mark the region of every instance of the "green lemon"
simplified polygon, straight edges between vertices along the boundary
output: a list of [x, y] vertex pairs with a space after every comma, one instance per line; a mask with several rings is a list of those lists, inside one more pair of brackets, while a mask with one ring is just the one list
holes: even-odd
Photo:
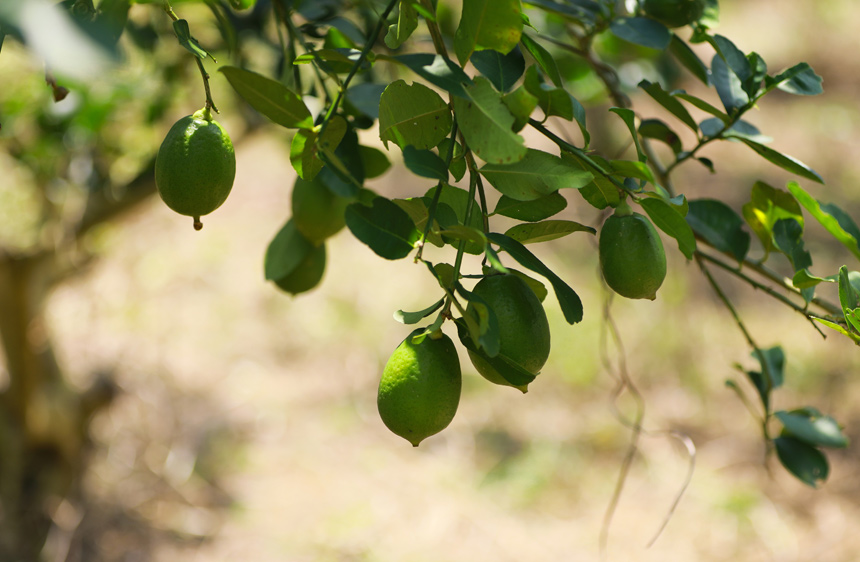
[[413, 343], [412, 338], [424, 330], [419, 329], [411, 333], [395, 350], [385, 366], [378, 388], [378, 410], [384, 424], [393, 432], [416, 446], [424, 439], [441, 431], [449, 425], [457, 410], [460, 398], [462, 382], [459, 359], [452, 340], [441, 332], [424, 338], [420, 343]]
[[642, 7], [646, 14], [672, 28], [680, 27], [691, 24], [702, 18], [706, 5], [706, 0], [644, 0]]
[[155, 179], [158, 192], [168, 207], [180, 214], [194, 217], [195, 230], [202, 228], [199, 218], [210, 213], [222, 205], [231, 191], [236, 171], [236, 161], [232, 143], [228, 135], [220, 124], [213, 120], [209, 109], [201, 109], [193, 114], [182, 118], [173, 125], [160, 147], [156, 158], [155, 169]]
[[[550, 331], [548, 321], [542, 305], [532, 289], [518, 276], [510, 274], [485, 277], [477, 283], [472, 292], [485, 301], [495, 314], [499, 329], [499, 352], [533, 374], [537, 374], [546, 362], [550, 352]], [[470, 351], [469, 353], [472, 364], [483, 377], [496, 384], [512, 386], [498, 371], [478, 355]], [[516, 386], [525, 393], [527, 386]], [[469, 308], [474, 308], [470, 302]]]
[[345, 208], [354, 200], [336, 195], [317, 177], [312, 182], [297, 178], [293, 189], [291, 198], [293, 218], [296, 227], [312, 244], [319, 244], [341, 230], [345, 225]]
[[318, 285], [322, 279], [325, 270], [326, 262], [326, 249], [324, 244], [310, 248], [307, 254], [297, 266], [289, 274], [282, 278], [275, 280], [275, 284], [284, 291], [294, 295], [308, 291], [312, 289]]
[[648, 219], [642, 215], [631, 211], [629, 205], [623, 204], [615, 213], [606, 220], [600, 232], [599, 245], [599, 258], [602, 274], [608, 286], [619, 295], [632, 299], [655, 299], [657, 291], [664, 281], [667, 270], [666, 259], [663, 246], [656, 229]]

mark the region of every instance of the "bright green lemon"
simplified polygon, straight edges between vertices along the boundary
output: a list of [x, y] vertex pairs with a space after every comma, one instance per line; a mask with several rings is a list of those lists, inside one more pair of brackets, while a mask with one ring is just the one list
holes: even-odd
[[412, 338], [423, 330], [419, 329], [411, 333], [395, 350], [385, 366], [378, 388], [378, 410], [384, 424], [393, 432], [416, 446], [424, 439], [441, 431], [449, 425], [457, 410], [460, 398], [462, 382], [459, 359], [452, 340], [441, 332], [426, 337], [419, 343], [413, 343]]
[[182, 118], [172, 126], [159, 149], [155, 165], [155, 179], [158, 192], [168, 207], [178, 213], [193, 217], [195, 229], [203, 228], [199, 217], [210, 213], [222, 205], [231, 192], [236, 170], [236, 161], [232, 143], [228, 135], [221, 125], [212, 119], [209, 109], [201, 109], [193, 114]]

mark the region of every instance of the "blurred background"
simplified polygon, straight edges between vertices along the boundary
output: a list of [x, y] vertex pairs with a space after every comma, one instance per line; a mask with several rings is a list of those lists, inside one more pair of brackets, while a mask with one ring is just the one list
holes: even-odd
[[[288, 160], [290, 135], [241, 105], [216, 67], [225, 63], [271, 69], [278, 61], [250, 36], [243, 60], [231, 58], [205, 6], [177, 4], [201, 44], [223, 46], [207, 64], [221, 122], [235, 139], [238, 169], [233, 194], [199, 231], [152, 196], [151, 161], [170, 123], [202, 105], [199, 77], [191, 56], [176, 44], [167, 18], [157, 7], [141, 5], [131, 9], [124, 64], [55, 103], [42, 61], [10, 39], [0, 52], [0, 258], [0, 295], [9, 313], [0, 322], [24, 321], [29, 356], [8, 337], [0, 379], [5, 395], [28, 391], [35, 402], [26, 430], [38, 446], [24, 447], [7, 426], [0, 433], [4, 451], [25, 451], [26, 462], [2, 469], [0, 487], [25, 506], [17, 512], [3, 506], [4, 537], [38, 527], [37, 506], [51, 515], [43, 560], [106, 561], [345, 561], [404, 562], [482, 560], [597, 560], [600, 533], [632, 432], [614, 415], [611, 398], [618, 381], [618, 351], [611, 344], [604, 362], [604, 291], [598, 274], [595, 240], [583, 232], [533, 249], [583, 297], [586, 319], [575, 327], [566, 324], [551, 293], [545, 304], [552, 327], [554, 352], [527, 394], [486, 383], [464, 358], [463, 400], [451, 426], [416, 449], [384, 428], [376, 411], [376, 384], [387, 357], [410, 330], [391, 317], [396, 310], [421, 310], [438, 298], [438, 289], [422, 265], [382, 260], [344, 231], [328, 243], [328, 268], [320, 288], [294, 299], [263, 279], [263, 251], [290, 213], [290, 191], [296, 176]], [[860, 470], [857, 447], [828, 452], [832, 475], [818, 491], [797, 481], [766, 456], [757, 423], [724, 381], [732, 379], [751, 391], [733, 365], [755, 368], [744, 338], [694, 266], [665, 239], [670, 273], [655, 303], [614, 299], [611, 310], [623, 341], [627, 369], [645, 400], [645, 429], [608, 534], [607, 560], [853, 561], [860, 550]], [[721, 32], [745, 51], [760, 52], [773, 72], [805, 60], [824, 78], [824, 95], [809, 99], [774, 92], [749, 119], [774, 140], [773, 147], [805, 162], [826, 178], [826, 188], [801, 182], [814, 196], [860, 216], [857, 194], [860, 130], [857, 13], [853, 1], [797, 2], [722, 0]], [[783, 345], [787, 355], [786, 386], [777, 392], [775, 409], [811, 405], [831, 413], [856, 440], [860, 390], [854, 380], [860, 357], [847, 337], [821, 337], [803, 317], [728, 277], [719, 277], [760, 346]], [[719, 196], [742, 206], [757, 179], [782, 188], [791, 177], [738, 144], [722, 143], [703, 152], [717, 164], [715, 176], [693, 162], [680, 170], [675, 186], [689, 198]], [[625, 131], [608, 114], [606, 98], [585, 75], [575, 88], [590, 107], [590, 130], [597, 146], [611, 154], [626, 149]], [[807, 239], [823, 275], [854, 258], [809, 222]], [[396, 166], [367, 186], [387, 196], [408, 197], [430, 189]], [[648, 547], [682, 488], [689, 464], [686, 449], [665, 431], [683, 432], [696, 446], [694, 475], [658, 541]], [[652, 56], [622, 64], [622, 77], [632, 84], [661, 70], [662, 61]], [[597, 227], [603, 218], [575, 193], [567, 193], [569, 218]], [[16, 360], [37, 375], [42, 389], [17, 389], [6, 371]], [[639, 116], [672, 119], [630, 89]], [[671, 85], [710, 97], [680, 70]], [[86, 455], [79, 459], [68, 449], [83, 438]], [[617, 405], [626, 416], [635, 410], [625, 395]], [[361, 142], [381, 146], [372, 128]], [[95, 185], [105, 193], [101, 204], [91, 193]]]

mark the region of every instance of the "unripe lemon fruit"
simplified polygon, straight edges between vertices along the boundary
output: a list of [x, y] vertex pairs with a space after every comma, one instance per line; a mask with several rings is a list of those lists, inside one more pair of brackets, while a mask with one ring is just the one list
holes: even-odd
[[619, 295], [632, 299], [655, 299], [657, 291], [664, 281], [667, 270], [665, 252], [659, 236], [653, 224], [643, 215], [632, 212], [628, 204], [624, 203], [605, 222], [600, 232], [599, 245], [599, 258], [601, 271], [608, 286]]
[[413, 343], [412, 338], [423, 331], [419, 329], [411, 333], [395, 350], [385, 366], [378, 388], [378, 410], [384, 424], [393, 432], [416, 446], [424, 439], [441, 431], [450, 424], [458, 408], [462, 383], [460, 364], [452, 339], [438, 331], [436, 337], [428, 336], [419, 343]]
[[643, 9], [647, 15], [659, 21], [672, 28], [680, 27], [691, 24], [702, 18], [706, 4], [705, 0], [645, 0], [642, 4]]
[[158, 192], [168, 207], [180, 214], [194, 217], [195, 230], [202, 228], [199, 218], [210, 213], [222, 205], [231, 192], [236, 170], [236, 161], [232, 143], [228, 135], [220, 124], [213, 120], [209, 109], [201, 109], [193, 114], [182, 118], [171, 127], [159, 149], [155, 165], [155, 179]]
[[318, 177], [309, 182], [297, 176], [291, 196], [293, 219], [296, 227], [312, 244], [319, 244], [340, 231], [345, 225], [345, 209], [354, 199], [339, 196], [333, 193]]
[[[507, 357], [531, 373], [537, 374], [546, 362], [550, 352], [550, 330], [546, 314], [540, 301], [530, 287], [520, 278], [511, 274], [487, 276], [477, 283], [472, 292], [485, 301], [495, 314], [499, 329], [499, 353]], [[496, 384], [512, 386], [498, 371], [478, 355], [470, 351], [469, 355], [473, 365], [484, 378]], [[525, 393], [526, 386], [516, 386]], [[475, 308], [470, 302], [469, 308]]]

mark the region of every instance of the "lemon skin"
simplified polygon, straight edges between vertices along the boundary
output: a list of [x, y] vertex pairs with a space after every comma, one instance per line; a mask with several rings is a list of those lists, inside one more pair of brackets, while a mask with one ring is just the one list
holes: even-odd
[[199, 222], [199, 217], [210, 213], [222, 205], [229, 195], [233, 185], [236, 169], [235, 153], [229, 136], [220, 124], [212, 119], [209, 111], [201, 110], [179, 120], [171, 127], [159, 149], [155, 165], [155, 180], [159, 194], [168, 207], [180, 214], [195, 217], [195, 228]]
[[645, 217], [637, 212], [623, 215], [614, 214], [606, 220], [601, 230], [598, 247], [601, 272], [608, 286], [619, 295], [632, 299], [655, 299], [657, 291], [664, 281], [667, 271], [666, 257], [661, 240], [652, 223]]
[[411, 333], [395, 350], [386, 364], [379, 384], [377, 405], [381, 419], [391, 431], [417, 447], [424, 439], [445, 429], [454, 418], [459, 404], [462, 384], [461, 367], [452, 339], [438, 331], [435, 337], [427, 336], [419, 343], [413, 343], [412, 338], [423, 331], [419, 329]]

